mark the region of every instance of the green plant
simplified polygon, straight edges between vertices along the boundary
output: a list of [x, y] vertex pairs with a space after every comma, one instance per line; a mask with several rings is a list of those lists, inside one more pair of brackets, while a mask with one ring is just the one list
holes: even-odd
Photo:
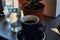
[[41, 0], [25, 0], [27, 1], [29, 5], [28, 9], [35, 9], [35, 5], [37, 4], [41, 4], [40, 3]]

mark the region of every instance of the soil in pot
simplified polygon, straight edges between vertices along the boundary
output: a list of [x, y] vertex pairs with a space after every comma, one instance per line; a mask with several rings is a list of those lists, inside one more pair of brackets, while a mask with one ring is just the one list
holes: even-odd
[[39, 10], [43, 8], [45, 6], [41, 6], [44, 4], [39, 3], [41, 4], [36, 4], [32, 7], [30, 7], [30, 5], [25, 6], [27, 5], [25, 5], [23, 9], [28, 10]]

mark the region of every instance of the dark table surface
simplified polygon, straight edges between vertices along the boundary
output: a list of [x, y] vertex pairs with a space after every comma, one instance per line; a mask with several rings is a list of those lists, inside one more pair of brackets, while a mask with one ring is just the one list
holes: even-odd
[[[44, 23], [46, 26], [46, 31], [45, 32], [46, 36], [45, 40], [60, 40], [60, 35], [55, 32], [50, 29], [52, 28], [57, 28], [58, 24], [57, 20], [58, 21], [60, 21], [60, 15], [59, 17], [54, 19], [53, 18], [45, 17], [44, 15]], [[17, 40], [16, 37], [16, 33], [12, 32], [11, 30], [11, 26], [9, 22], [7, 23], [4, 22], [4, 17], [3, 19], [0, 15], [0, 36], [4, 37], [10, 40]]]
[[9, 40], [17, 40], [16, 37], [16, 33], [11, 31], [11, 27], [10, 22], [5, 23], [4, 20], [4, 18], [0, 18], [0, 36], [1, 36], [8, 39]]

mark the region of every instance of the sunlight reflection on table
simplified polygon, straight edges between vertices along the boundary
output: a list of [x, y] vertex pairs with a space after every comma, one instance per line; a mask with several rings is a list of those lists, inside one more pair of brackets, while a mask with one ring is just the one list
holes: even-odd
[[60, 35], [60, 33], [58, 29], [56, 28], [52, 28], [50, 29]]

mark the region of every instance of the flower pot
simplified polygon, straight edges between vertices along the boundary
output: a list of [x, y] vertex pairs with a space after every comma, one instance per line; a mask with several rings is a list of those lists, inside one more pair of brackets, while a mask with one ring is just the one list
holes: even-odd
[[[33, 10], [29, 9], [31, 10], [27, 9], [28, 5], [26, 2], [22, 7], [24, 8], [22, 8], [23, 10], [24, 15], [35, 15], [39, 17], [40, 19], [40, 23], [43, 23], [43, 17], [44, 9], [44, 5], [42, 3], [38, 4], [36, 5], [39, 6], [37, 5], [41, 6], [38, 8], [38, 6], [36, 10]], [[34, 7], [35, 7], [35, 6], [34, 5]]]
[[18, 4], [19, 8], [24, 2], [25, 4], [26, 0], [18, 0]]

